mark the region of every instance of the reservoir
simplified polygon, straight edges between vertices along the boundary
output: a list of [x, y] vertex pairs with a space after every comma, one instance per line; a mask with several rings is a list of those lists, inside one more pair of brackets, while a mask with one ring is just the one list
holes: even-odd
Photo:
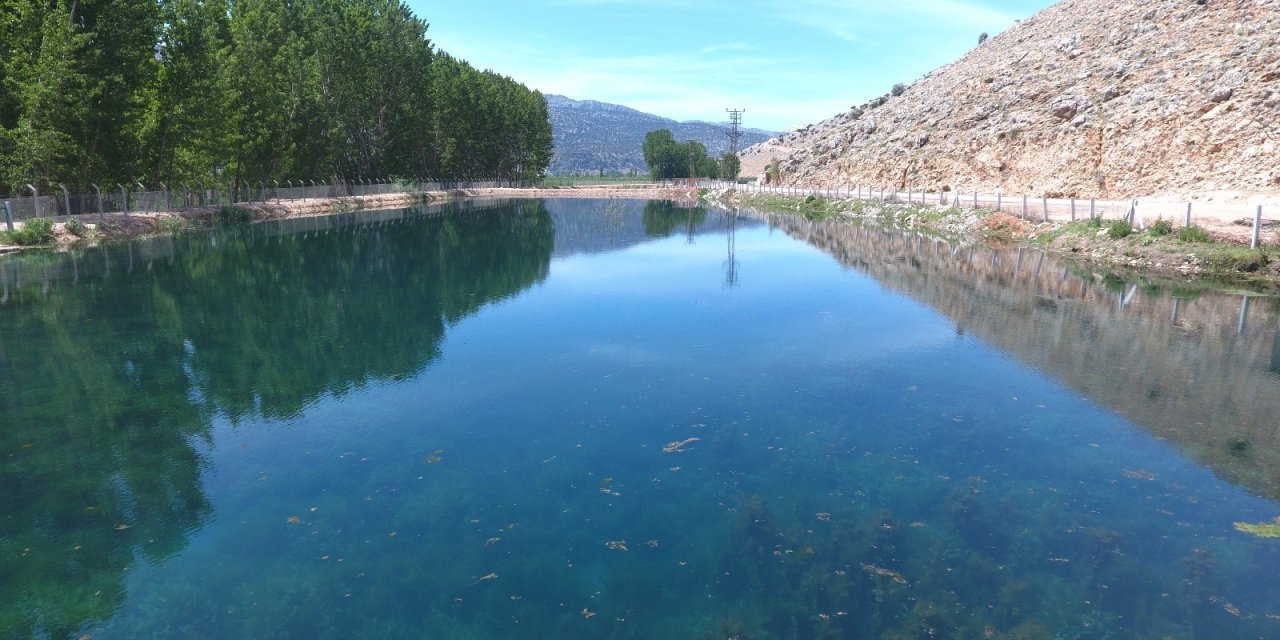
[[1280, 638], [1280, 492], [1280, 322], [1275, 298], [1122, 280], [1065, 266], [1030, 250], [960, 245], [903, 231], [641, 200], [475, 201], [284, 221], [0, 261], [0, 639], [33, 638], [796, 638]]

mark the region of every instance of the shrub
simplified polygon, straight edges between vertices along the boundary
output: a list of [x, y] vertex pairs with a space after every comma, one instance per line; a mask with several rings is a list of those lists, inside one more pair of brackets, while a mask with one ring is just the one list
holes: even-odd
[[893, 85], [891, 89], [890, 94], [895, 97], [902, 95], [905, 91], [905, 87], [902, 83], [898, 83]]
[[1151, 224], [1148, 230], [1151, 235], [1156, 236], [1166, 236], [1171, 234], [1173, 229], [1171, 221], [1161, 218]]
[[154, 223], [153, 228], [156, 233], [169, 234], [177, 234], [189, 232], [195, 228], [195, 225], [187, 218], [180, 216], [169, 216], [157, 219]]
[[53, 223], [52, 218], [37, 217], [26, 220], [22, 228], [16, 230], [9, 234], [10, 241], [18, 245], [27, 246], [47, 244], [54, 240]]
[[980, 45], [984, 43], [988, 38], [988, 34], [985, 32], [981, 32], [978, 38], [978, 44]]
[[83, 238], [88, 234], [88, 226], [78, 218], [73, 217], [67, 221], [64, 225], [67, 231], [78, 238]]
[[1103, 219], [1101, 216], [1089, 218], [1086, 223], [1088, 227], [1096, 229], [1102, 228], [1103, 224]]
[[1200, 243], [1209, 242], [1210, 238], [1204, 228], [1194, 224], [1180, 229], [1178, 235], [1179, 242], [1194, 243]]
[[215, 214], [215, 220], [220, 224], [228, 225], [237, 224], [245, 224], [252, 221], [253, 215], [251, 211], [238, 207], [227, 205], [222, 205]]
[[1124, 238], [1132, 234], [1133, 230], [1132, 224], [1126, 220], [1115, 220], [1110, 223], [1107, 230], [1107, 234], [1109, 238], [1116, 239]]

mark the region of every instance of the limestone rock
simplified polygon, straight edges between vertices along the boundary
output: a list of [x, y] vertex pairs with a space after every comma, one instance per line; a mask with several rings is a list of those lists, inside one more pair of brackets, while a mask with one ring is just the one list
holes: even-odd
[[1280, 0], [1153, 0], [1149, 2], [1117, 2], [1113, 0], [1063, 0], [986, 41], [960, 58], [903, 87], [901, 96], [876, 98], [844, 114], [750, 148], [743, 152], [743, 175], [763, 175], [749, 170], [751, 163], [779, 159], [786, 183], [937, 189], [946, 184], [961, 192], [1048, 194], [1107, 199], [1228, 191], [1271, 194], [1280, 189], [1274, 165], [1258, 149], [1276, 141], [1280, 111]]

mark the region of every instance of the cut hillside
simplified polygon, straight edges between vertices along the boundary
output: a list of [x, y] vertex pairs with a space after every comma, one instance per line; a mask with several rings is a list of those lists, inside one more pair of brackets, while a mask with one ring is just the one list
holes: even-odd
[[817, 186], [858, 185], [1014, 193], [1053, 197], [1228, 199], [1275, 197], [1280, 188], [1280, 0], [1167, 0], [1156, 2], [1117, 2], [1113, 0], [1066, 0], [1019, 23], [974, 48], [963, 57], [856, 109], [744, 151], [744, 168], [778, 157], [784, 182]]

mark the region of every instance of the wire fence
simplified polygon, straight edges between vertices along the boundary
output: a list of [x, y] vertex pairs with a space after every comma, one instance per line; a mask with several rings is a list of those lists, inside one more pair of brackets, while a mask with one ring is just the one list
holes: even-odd
[[186, 210], [196, 208], [253, 203], [263, 203], [296, 200], [430, 192], [457, 189], [492, 188], [515, 185], [508, 181], [487, 181], [465, 182], [384, 180], [344, 181], [273, 181], [237, 185], [185, 184], [170, 185], [118, 184], [109, 189], [94, 185], [92, 191], [74, 191], [62, 186], [54, 193], [40, 193], [35, 187], [27, 186], [32, 195], [0, 199], [1, 214], [7, 223], [23, 221], [36, 217], [49, 217], [143, 213]]
[[1223, 206], [1202, 206], [1194, 210], [1192, 203], [1174, 203], [1166, 201], [1112, 200], [1034, 197], [1023, 194], [983, 194], [978, 192], [934, 191], [863, 186], [809, 187], [797, 185], [769, 185], [757, 183], [736, 183], [704, 180], [697, 183], [700, 188], [722, 189], [733, 188], [749, 193], [793, 197], [814, 197], [855, 199], [926, 206], [951, 205], [1002, 212], [1035, 222], [1057, 221], [1061, 222], [1102, 218], [1110, 220], [1125, 220], [1141, 229], [1160, 219], [1168, 220], [1172, 226], [1193, 226], [1197, 212], [1216, 220], [1243, 220], [1252, 223], [1252, 247], [1260, 244], [1260, 232], [1264, 222], [1262, 205]]

